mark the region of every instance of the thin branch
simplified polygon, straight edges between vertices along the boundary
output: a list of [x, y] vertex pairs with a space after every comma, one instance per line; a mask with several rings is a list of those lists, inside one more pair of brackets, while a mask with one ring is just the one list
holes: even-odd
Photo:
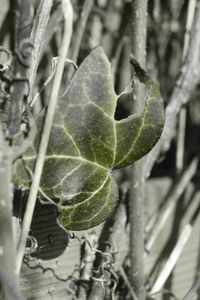
[[[187, 224], [184, 227], [176, 244], [173, 250], [167, 260], [164, 266], [164, 267], [157, 278], [150, 292], [151, 296], [152, 295], [156, 293], [161, 290], [168, 278], [175, 266], [183, 250], [191, 235], [193, 227], [197, 219], [200, 212], [200, 205], [199, 205]], [[199, 200], [200, 198], [200, 192], [199, 194]]]
[[[185, 140], [185, 136], [186, 122], [187, 112], [185, 107], [182, 107], [180, 111], [179, 116], [177, 132], [177, 139], [176, 160], [176, 167], [178, 175], [181, 171], [182, 171], [184, 163], [184, 156]], [[184, 39], [183, 51], [183, 55], [182, 56], [184, 62], [185, 58], [185, 57], [187, 53], [189, 45], [189, 39], [191, 31], [192, 23], [194, 16], [195, 9], [196, 5], [196, 0], [192, 0], [188, 2], [187, 16], [186, 27]]]
[[[85, 0], [83, 5], [81, 14], [80, 19], [77, 24], [77, 28], [75, 33], [74, 36], [74, 43], [72, 38], [72, 44], [70, 52], [71, 54], [71, 59], [74, 63], [75, 64], [77, 63], [79, 52], [80, 52], [81, 44], [86, 27], [88, 19], [94, 4], [94, 0]], [[68, 71], [67, 78], [67, 80], [71, 77], [73, 72], [73, 68], [71, 66]], [[65, 95], [68, 87], [68, 83], [67, 85], [63, 92], [63, 96]]]
[[[93, 233], [89, 232], [89, 233], [85, 235], [85, 238], [88, 242], [83, 244], [84, 248], [84, 252], [81, 260], [82, 262], [82, 264], [84, 264], [80, 272], [80, 281], [89, 283], [91, 277], [93, 264], [95, 259], [95, 252], [92, 250], [97, 247], [97, 242], [98, 242], [96, 233], [92, 232]], [[79, 285], [78, 294], [78, 299], [85, 300], [83, 299], [87, 299], [87, 290], [85, 286], [81, 284]]]
[[[2, 283], [2, 286], [4, 297], [3, 299], [8, 300], [15, 299], [13, 293], [18, 290], [17, 280], [15, 272], [15, 249], [12, 226], [12, 202], [11, 179], [11, 166], [12, 162], [11, 157], [11, 151], [4, 138], [3, 132], [0, 119], [0, 181], [1, 185], [0, 192], [0, 268], [0, 275]], [[9, 280], [5, 285], [5, 281], [8, 276]], [[10, 290], [9, 286], [10, 284], [13, 288]]]
[[177, 174], [180, 174], [181, 170], [182, 171], [184, 164], [184, 159], [185, 141], [185, 134], [186, 126], [187, 112], [185, 107], [182, 107], [179, 114], [178, 124], [177, 135], [177, 140], [176, 159], [176, 168]]
[[43, 46], [40, 51], [41, 51], [40, 56], [42, 57], [47, 49], [54, 35], [58, 32], [59, 32], [60, 28], [62, 25], [62, 19], [63, 21], [62, 14], [62, 7], [61, 3], [55, 8], [56, 9], [52, 11], [51, 16], [48, 23], [46, 32], [44, 41], [43, 42]]
[[175, 129], [176, 125], [177, 115], [181, 107], [189, 101], [193, 91], [196, 87], [199, 82], [200, 78], [200, 69], [198, 68], [200, 61], [200, 0], [197, 0], [195, 14], [191, 31], [191, 34], [188, 51], [186, 57], [185, 63], [184, 63], [182, 68], [181, 73], [176, 83], [176, 85], [169, 100], [169, 103], [166, 108], [165, 117], [165, 123], [164, 127], [163, 132], [159, 141], [151, 152], [146, 156], [145, 160], [145, 164], [143, 172], [144, 179], [145, 178], [149, 177], [153, 166], [159, 156], [160, 152], [167, 151], [169, 147], [174, 134]]
[[9, 135], [12, 136], [16, 134], [20, 131], [22, 112], [24, 97], [28, 95], [27, 90], [29, 88], [28, 75], [28, 70], [30, 66], [31, 57], [31, 53], [33, 46], [30, 41], [31, 26], [33, 15], [33, 9], [31, 0], [21, 0], [20, 2], [18, 14], [16, 14], [17, 29], [16, 40], [14, 66], [14, 77], [12, 81], [11, 90], [11, 104], [9, 118]]
[[155, 293], [150, 296], [151, 299], [155, 299], [155, 296], [159, 294], [166, 295], [169, 297], [173, 298], [171, 299], [179, 300], [178, 296], [177, 298], [176, 296], [171, 290], [165, 289], [163, 289]]
[[35, 121], [31, 115], [29, 115], [29, 129], [28, 136], [20, 142], [21, 143], [17, 145], [13, 145], [12, 148], [11, 157], [12, 161], [13, 161], [22, 155], [27, 149], [33, 145], [34, 139], [36, 135], [36, 126]]
[[34, 47], [33, 52], [32, 50], [31, 63], [29, 73], [29, 90], [30, 88], [29, 95], [29, 103], [32, 98], [33, 89], [37, 70], [41, 56], [41, 48], [42, 48], [45, 37], [46, 30], [49, 18], [51, 9], [53, 2], [53, 0], [43, 0], [45, 1], [41, 1], [39, 7], [38, 12], [35, 18], [33, 27], [31, 35], [31, 39], [33, 43]]
[[119, 61], [120, 57], [121, 54], [124, 47], [129, 41], [128, 37], [127, 36], [123, 36], [120, 40], [117, 46], [116, 47], [115, 55], [113, 56], [111, 64], [112, 66], [112, 70], [113, 82], [115, 79], [115, 77]]
[[[125, 230], [127, 221], [126, 206], [123, 200], [122, 200], [115, 214], [112, 228], [110, 230], [110, 234], [106, 243], [106, 244], [111, 245], [106, 247], [106, 248], [104, 252], [107, 257], [109, 253], [110, 258], [110, 260], [108, 256], [107, 262], [111, 261], [113, 253], [113, 249], [115, 253], [120, 249], [120, 247]], [[101, 261], [99, 265], [98, 272], [100, 273], [99, 277], [94, 280], [92, 286], [91, 291], [89, 295], [88, 300], [98, 299], [99, 300], [104, 300], [104, 299], [106, 292], [106, 287], [108, 282], [110, 278], [111, 273], [103, 267], [105, 263], [105, 255], [103, 255]], [[128, 195], [125, 192], [124, 195]], [[110, 267], [112, 266], [111, 264]]]
[[164, 205], [158, 213], [155, 219], [155, 216], [151, 221], [152, 225], [151, 226], [151, 234], [145, 246], [145, 250], [147, 251], [145, 254], [149, 253], [154, 244], [155, 243], [158, 236], [166, 223], [176, 204], [178, 200], [185, 190], [193, 177], [196, 174], [198, 165], [198, 159], [196, 158], [195, 157], [188, 167], [183, 173], [180, 177], [179, 179], [172, 189], [169, 195], [165, 201]]
[[[29, 104], [30, 107], [32, 108], [35, 104], [38, 99], [38, 98], [40, 94], [47, 86], [51, 81], [53, 78], [55, 74], [57, 66], [58, 57], [53, 57], [52, 60], [51, 66], [51, 70], [49, 75], [48, 77], [40, 89], [35, 95], [31, 102]], [[74, 69], [77, 70], [78, 68], [78, 67], [72, 60], [68, 59], [65, 59], [66, 63], [71, 63], [69, 64], [73, 65]]]
[[[143, 259], [144, 247], [144, 181], [142, 180], [143, 174], [143, 159], [142, 159], [133, 165], [130, 180], [131, 185], [129, 201], [129, 211], [130, 233], [130, 282], [139, 300], [145, 300], [144, 271], [144, 263]], [[133, 54], [142, 66], [145, 68], [146, 64], [146, 46], [147, 24], [147, 0], [132, 0], [131, 36], [131, 49]], [[145, 91], [144, 87], [135, 83], [134, 87], [133, 102], [133, 113], [140, 113], [144, 109], [145, 97]]]
[[190, 289], [184, 297], [183, 300], [190, 300], [195, 297], [197, 293], [200, 288], [200, 277], [198, 277], [198, 278], [195, 283], [194, 283]]
[[123, 278], [124, 282], [126, 285], [131, 295], [133, 300], [138, 300], [138, 299], [132, 287], [126, 274], [122, 266], [120, 264], [119, 266], [119, 271], [122, 278]]
[[75, 40], [73, 46], [72, 44], [72, 49], [71, 54], [72, 52], [72, 58], [71, 58], [76, 64], [77, 62], [77, 61], [81, 45], [81, 44], [85, 30], [87, 23], [88, 19], [94, 4], [94, 0], [85, 0], [83, 5], [79, 22], [77, 24], [77, 29], [75, 33]]
[[184, 39], [183, 52], [183, 56], [182, 54], [183, 60], [183, 61], [185, 60], [188, 50], [189, 46], [189, 42], [190, 38], [192, 25], [194, 17], [194, 16], [196, 5], [197, 0], [192, 0], [188, 2], [187, 14], [186, 27]]
[[55, 110], [60, 86], [63, 72], [65, 64], [65, 59], [68, 52], [69, 45], [71, 40], [73, 19], [73, 11], [70, 0], [63, 0], [62, 3], [64, 17], [65, 21], [64, 26], [64, 33], [63, 40], [58, 61], [58, 64], [54, 79], [53, 85], [46, 116], [43, 130], [37, 158], [35, 166], [34, 174], [28, 199], [27, 203], [27, 207], [24, 216], [22, 231], [17, 256], [17, 273], [21, 272], [20, 271], [24, 253], [26, 243], [26, 239], [28, 234], [32, 219], [38, 191], [43, 168], [49, 138]]

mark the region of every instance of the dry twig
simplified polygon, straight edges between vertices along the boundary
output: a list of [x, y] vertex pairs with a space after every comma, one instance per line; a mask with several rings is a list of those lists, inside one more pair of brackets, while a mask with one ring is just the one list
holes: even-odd
[[166, 151], [169, 147], [175, 131], [176, 125], [177, 115], [181, 107], [189, 101], [193, 91], [196, 87], [199, 82], [200, 78], [200, 70], [197, 66], [199, 65], [200, 61], [200, 0], [197, 1], [195, 14], [192, 27], [190, 41], [188, 50], [185, 61], [182, 68], [181, 73], [176, 83], [176, 85], [169, 100], [169, 103], [166, 108], [165, 117], [165, 123], [164, 127], [163, 132], [159, 141], [150, 153], [146, 156], [143, 173], [144, 178], [149, 177], [153, 166], [162, 151]]

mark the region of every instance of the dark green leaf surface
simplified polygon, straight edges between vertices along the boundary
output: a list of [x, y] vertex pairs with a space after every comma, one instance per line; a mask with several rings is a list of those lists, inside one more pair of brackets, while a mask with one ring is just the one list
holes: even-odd
[[[140, 116], [134, 115], [117, 122], [114, 117], [118, 97], [114, 90], [110, 66], [102, 48], [98, 47], [84, 60], [71, 81], [65, 96], [59, 100], [51, 133], [40, 187], [49, 197], [60, 199], [60, 209], [59, 222], [68, 230], [82, 230], [95, 226], [107, 219], [113, 211], [117, 203], [118, 197], [118, 188], [111, 170], [129, 165], [150, 151], [160, 137], [164, 121], [163, 105], [157, 85], [150, 79], [133, 58], [131, 60], [138, 78], [148, 87], [148, 95], [144, 111]], [[14, 168], [14, 181], [16, 185], [28, 185], [30, 180], [25, 165], [33, 170], [39, 142], [38, 137], [33, 147], [28, 150], [21, 159], [16, 162]]]

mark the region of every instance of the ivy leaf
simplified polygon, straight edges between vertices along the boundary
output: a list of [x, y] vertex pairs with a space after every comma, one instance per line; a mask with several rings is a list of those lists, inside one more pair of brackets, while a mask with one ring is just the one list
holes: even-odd
[[[158, 140], [162, 131], [164, 120], [163, 106], [158, 87], [132, 57], [131, 61], [139, 80], [145, 84], [148, 89], [148, 95], [143, 113], [139, 115], [133, 115], [117, 122], [114, 118], [118, 97], [114, 90], [110, 66], [102, 48], [97, 46], [83, 62], [75, 74], [70, 83], [65, 96], [59, 100], [49, 141], [40, 187], [49, 197], [60, 199], [59, 210], [59, 222], [68, 230], [83, 230], [98, 225], [110, 216], [118, 202], [118, 187], [112, 174], [112, 170], [130, 165], [149, 152]], [[34, 144], [23, 156], [23, 160], [19, 159], [15, 163], [13, 180], [17, 186], [29, 186], [30, 180], [25, 165], [33, 170], [39, 143], [39, 134]]]

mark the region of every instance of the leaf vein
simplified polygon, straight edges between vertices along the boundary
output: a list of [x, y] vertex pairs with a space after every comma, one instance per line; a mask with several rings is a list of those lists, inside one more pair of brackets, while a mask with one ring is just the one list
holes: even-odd
[[147, 100], [146, 105], [144, 109], [143, 115], [141, 119], [142, 119], [142, 122], [137, 134], [134, 140], [131, 148], [130, 149], [120, 162], [117, 163], [118, 165], [122, 163], [122, 162], [126, 160], [126, 159], [133, 150], [137, 142], [141, 135], [142, 131], [145, 127], [146, 126], [150, 126], [149, 124], [145, 124], [145, 118], [148, 111], [148, 107], [149, 101], [150, 101], [155, 98], [153, 98], [149, 97]]

